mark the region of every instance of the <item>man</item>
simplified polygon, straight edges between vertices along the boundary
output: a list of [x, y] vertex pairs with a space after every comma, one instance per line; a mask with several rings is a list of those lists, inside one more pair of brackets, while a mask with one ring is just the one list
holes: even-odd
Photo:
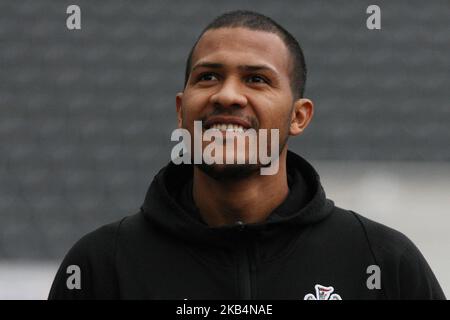
[[[412, 242], [399, 232], [369, 220], [356, 213], [336, 207], [325, 195], [317, 173], [308, 162], [286, 148], [288, 137], [300, 135], [312, 120], [313, 102], [303, 97], [306, 75], [306, 68], [302, 51], [296, 40], [284, 29], [268, 17], [248, 11], [234, 11], [218, 17], [203, 31], [188, 57], [184, 90], [175, 97], [179, 126], [195, 136], [194, 121], [202, 121], [202, 134], [210, 129], [217, 129], [228, 143], [226, 128], [241, 134], [253, 128], [256, 133], [264, 129], [278, 131], [278, 140], [269, 139], [267, 148], [276, 142], [279, 151], [271, 161], [279, 164], [275, 174], [261, 175], [262, 162], [238, 164], [214, 163], [180, 164], [170, 163], [155, 176], [139, 213], [103, 227], [83, 237], [67, 254], [56, 276], [49, 299], [296, 299], [338, 300], [343, 299], [445, 299], [443, 292], [424, 258]], [[246, 159], [254, 152], [248, 139], [243, 150], [235, 148], [235, 158], [243, 154]], [[200, 151], [205, 151], [209, 143], [203, 141]]]

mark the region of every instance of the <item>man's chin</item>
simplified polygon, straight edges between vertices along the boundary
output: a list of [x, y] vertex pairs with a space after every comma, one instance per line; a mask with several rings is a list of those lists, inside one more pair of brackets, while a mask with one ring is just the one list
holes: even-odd
[[216, 180], [237, 180], [244, 179], [256, 174], [260, 174], [261, 165], [257, 164], [210, 164], [203, 163], [194, 165], [207, 175], [212, 178]]

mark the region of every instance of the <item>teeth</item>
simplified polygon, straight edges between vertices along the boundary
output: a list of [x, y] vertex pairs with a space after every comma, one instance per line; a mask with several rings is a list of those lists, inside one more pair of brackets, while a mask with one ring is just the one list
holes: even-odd
[[242, 126], [234, 124], [213, 124], [211, 127], [211, 129], [213, 129], [225, 131], [232, 131], [243, 132], [244, 130], [244, 128]]

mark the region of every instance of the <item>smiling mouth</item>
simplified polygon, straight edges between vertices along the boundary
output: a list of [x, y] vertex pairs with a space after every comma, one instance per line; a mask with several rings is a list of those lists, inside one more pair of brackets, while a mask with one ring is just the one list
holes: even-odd
[[236, 124], [217, 123], [212, 125], [206, 129], [210, 129], [222, 131], [240, 132], [244, 132], [246, 130], [243, 126]]
[[204, 123], [203, 129], [206, 130], [210, 129], [217, 130], [224, 132], [229, 132], [229, 131], [238, 133], [242, 133], [253, 127], [252, 126], [251, 122], [241, 117], [217, 116], [213, 116]]

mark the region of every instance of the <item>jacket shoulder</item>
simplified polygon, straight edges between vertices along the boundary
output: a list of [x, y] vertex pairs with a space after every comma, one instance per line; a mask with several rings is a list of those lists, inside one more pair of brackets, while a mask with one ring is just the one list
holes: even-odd
[[117, 291], [115, 286], [116, 282], [115, 275], [115, 250], [117, 243], [120, 226], [126, 218], [124, 218], [119, 221], [102, 226], [84, 236], [75, 243], [65, 256], [58, 270], [53, 282], [48, 299], [82, 299], [113, 298]]
[[353, 211], [349, 210], [350, 213], [358, 220], [365, 232], [373, 250], [383, 255], [396, 256], [404, 254], [410, 254], [414, 253], [418, 250], [414, 244], [406, 235], [399, 231], [385, 225], [365, 217]]
[[375, 261], [380, 268], [383, 289], [387, 298], [394, 299], [446, 299], [437, 280], [425, 258], [415, 244], [403, 233], [387, 226], [367, 218], [355, 212], [350, 211], [360, 223], [366, 235], [367, 240]]

